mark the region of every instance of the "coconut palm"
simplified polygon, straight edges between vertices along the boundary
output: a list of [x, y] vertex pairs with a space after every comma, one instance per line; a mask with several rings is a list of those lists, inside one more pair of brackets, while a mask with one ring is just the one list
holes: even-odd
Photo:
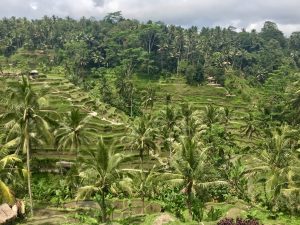
[[80, 175], [83, 179], [83, 183], [87, 185], [82, 187], [78, 191], [76, 199], [85, 199], [90, 197], [94, 197], [100, 207], [101, 211], [101, 221], [106, 223], [107, 219], [107, 207], [106, 198], [113, 184], [117, 182], [121, 179], [120, 175], [120, 171], [118, 169], [121, 163], [125, 158], [122, 154], [114, 152], [113, 146], [105, 146], [102, 137], [99, 141], [96, 149], [83, 150], [81, 154], [85, 156], [78, 159], [81, 163], [81, 171]]
[[[290, 119], [291, 123], [295, 124], [299, 123], [300, 119], [299, 115], [300, 109], [300, 90], [298, 90], [298, 88], [292, 86], [292, 88], [288, 89], [288, 97], [289, 101], [287, 102], [289, 107], [287, 108], [286, 113], [288, 118]], [[300, 82], [296, 82], [292, 85], [298, 86]]]
[[160, 117], [162, 121], [162, 123], [164, 123], [166, 128], [170, 131], [170, 133], [174, 132], [175, 127], [176, 129], [177, 121], [178, 121], [180, 117], [178, 113], [176, 111], [174, 107], [170, 106], [168, 107], [167, 107], [165, 111], [161, 111], [161, 115]]
[[83, 146], [88, 146], [92, 140], [97, 140], [96, 136], [98, 129], [96, 113], [92, 113], [88, 114], [86, 112], [82, 112], [77, 108], [72, 108], [71, 111], [66, 114], [60, 126], [54, 131], [55, 137], [55, 144], [57, 147], [57, 149], [63, 151], [68, 150], [75, 153], [76, 157], [76, 161], [69, 172], [69, 181], [71, 186], [76, 190], [80, 185], [80, 178], [76, 175], [78, 175], [78, 165], [79, 161], [77, 161], [80, 150]]
[[194, 110], [192, 106], [189, 104], [186, 103], [181, 105], [181, 115], [182, 117], [181, 128], [183, 135], [188, 136], [186, 137], [193, 138], [197, 133], [197, 131], [200, 125], [200, 122], [198, 118], [199, 118], [198, 111]]
[[208, 149], [201, 145], [201, 143], [195, 140], [188, 137], [183, 137], [175, 155], [173, 156], [172, 163], [174, 170], [175, 175], [178, 174], [179, 178], [172, 180], [177, 183], [181, 183], [184, 187], [183, 191], [187, 196], [187, 205], [190, 215], [192, 212], [192, 194], [195, 189], [203, 188], [217, 185], [228, 184], [224, 181], [218, 181], [212, 178], [212, 166], [208, 159], [207, 154]]
[[144, 171], [137, 169], [122, 169], [123, 172], [127, 174], [128, 178], [132, 179], [131, 180], [129, 185], [131, 186], [131, 192], [135, 193], [141, 198], [142, 204], [142, 212], [144, 215], [145, 205], [145, 197], [152, 197], [155, 193], [156, 188], [160, 186], [160, 184], [165, 183], [174, 177], [173, 174], [168, 173], [161, 170], [155, 165], [149, 170], [144, 170]]
[[[46, 100], [45, 99], [42, 92], [40, 97], [32, 88], [28, 78], [23, 76], [21, 81], [7, 91], [10, 96], [7, 106], [7, 112], [1, 115], [1, 119], [5, 122], [4, 126], [8, 132], [6, 138], [6, 147], [14, 147], [17, 149], [16, 154], [22, 149], [23, 154], [26, 154], [26, 161], [28, 174], [27, 179], [31, 213], [33, 215], [33, 206], [31, 186], [31, 177], [30, 162], [32, 146], [35, 143], [41, 144], [45, 143], [44, 141], [51, 143], [52, 137], [48, 121], [50, 121], [48, 114], [49, 114], [50, 110], [43, 110], [39, 103]], [[47, 89], [43, 89], [44, 92]]]
[[141, 197], [142, 205], [142, 212], [144, 215], [145, 203], [145, 197], [150, 195], [150, 192], [153, 191], [154, 183], [154, 179], [157, 178], [157, 173], [154, 172], [154, 169], [147, 171], [149, 170], [144, 170], [144, 171], [136, 169], [124, 169], [123, 171], [127, 172], [127, 173], [131, 179], [132, 192], [138, 193], [136, 194]]
[[263, 184], [265, 192], [266, 203], [271, 211], [276, 204], [277, 198], [283, 189], [287, 190], [290, 189], [300, 188], [300, 184], [299, 180], [296, 180], [297, 176], [296, 176], [300, 171], [300, 163], [299, 159], [296, 154], [295, 149], [295, 144], [296, 142], [292, 139], [291, 132], [288, 126], [284, 125], [278, 129], [274, 130], [271, 137], [262, 145], [262, 149], [254, 156], [251, 156], [247, 161], [247, 170], [250, 175], [257, 181]]
[[258, 135], [259, 133], [258, 121], [255, 119], [252, 113], [248, 113], [248, 116], [244, 118], [246, 124], [242, 126], [241, 125], [241, 130], [244, 135], [249, 138], [253, 137], [253, 135]]
[[226, 126], [227, 126], [231, 119], [233, 112], [233, 110], [226, 106], [221, 108], [219, 109], [221, 109], [223, 114], [222, 117], [222, 121], [225, 125]]
[[81, 146], [89, 144], [92, 139], [97, 133], [97, 124], [90, 123], [93, 116], [93, 114], [87, 114], [83, 112], [76, 108], [72, 108], [70, 112], [65, 116], [64, 120], [59, 128], [55, 132], [55, 141], [57, 145], [59, 150], [64, 150], [68, 149], [75, 152], [78, 156], [79, 150]]
[[290, 101], [291, 106], [295, 109], [299, 110], [300, 106], [300, 90], [298, 90], [294, 92], [292, 97]]
[[144, 158], [145, 152], [150, 153], [150, 151], [155, 151], [156, 149], [156, 145], [154, 141], [154, 139], [155, 133], [153, 128], [152, 127], [152, 122], [151, 117], [143, 116], [134, 120], [129, 137], [129, 147], [131, 150], [138, 151], [141, 163], [141, 168], [143, 171]]
[[147, 110], [149, 106], [150, 109], [150, 113], [152, 110], [154, 105], [156, 94], [156, 92], [154, 88], [150, 87], [144, 92], [142, 99], [142, 104], [145, 108]]
[[207, 125], [209, 127], [211, 127], [212, 124], [218, 122], [220, 118], [219, 117], [219, 113], [217, 108], [211, 105], [206, 105], [208, 106], [205, 106], [202, 116], [203, 123]]
[[169, 106], [165, 108], [167, 109], [161, 111], [158, 117], [158, 122], [160, 129], [160, 135], [163, 148], [169, 152], [171, 157], [172, 153], [171, 149], [172, 150], [171, 146], [173, 141], [177, 139], [177, 137], [179, 129], [178, 124], [177, 124], [180, 118], [180, 116], [177, 112], [174, 107], [170, 106]]

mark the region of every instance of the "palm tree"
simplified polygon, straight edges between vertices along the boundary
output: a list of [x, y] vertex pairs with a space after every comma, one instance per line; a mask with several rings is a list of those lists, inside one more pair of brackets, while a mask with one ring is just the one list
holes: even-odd
[[145, 204], [145, 198], [148, 194], [149, 197], [151, 191], [153, 190], [153, 185], [152, 181], [154, 174], [155, 173], [151, 170], [144, 171], [135, 169], [126, 169], [122, 170], [125, 171], [130, 175], [128, 176], [132, 179], [131, 181], [133, 192], [137, 193], [137, 195], [141, 197], [142, 205], [142, 214], [144, 214]]
[[266, 202], [271, 211], [276, 204], [277, 198], [283, 189], [285, 190], [299, 188], [299, 181], [296, 181], [296, 174], [299, 174], [300, 170], [300, 162], [295, 150], [295, 142], [290, 134], [292, 133], [288, 126], [284, 125], [278, 129], [273, 131], [271, 137], [263, 145], [261, 150], [254, 156], [250, 157], [247, 161], [247, 172], [257, 181], [263, 183], [265, 194]]
[[199, 121], [198, 117], [199, 119], [198, 111], [195, 111], [191, 105], [186, 103], [181, 105], [181, 111], [182, 119], [181, 128], [183, 135], [188, 136], [186, 137], [192, 138], [195, 136], [200, 125]]
[[183, 191], [187, 196], [187, 206], [190, 214], [192, 214], [192, 192], [197, 188], [203, 188], [217, 185], [228, 184], [224, 181], [217, 181], [212, 178], [211, 165], [208, 160], [207, 155], [207, 149], [203, 147], [200, 143], [195, 140], [188, 137], [183, 137], [177, 151], [172, 160], [172, 166], [178, 176], [174, 181], [183, 184], [184, 188]]
[[170, 133], [174, 132], [174, 130], [176, 126], [178, 119], [180, 118], [174, 107], [170, 106], [168, 106], [165, 111], [162, 111], [161, 114], [161, 119], [164, 120], [163, 122], [168, 130], [170, 131]]
[[248, 113], [248, 116], [244, 118], [246, 123], [245, 125], [241, 126], [241, 130], [244, 135], [249, 138], [253, 137], [254, 134], [257, 135], [259, 134], [258, 123], [258, 122], [254, 117], [252, 113]]
[[219, 113], [217, 108], [211, 105], [206, 105], [208, 106], [205, 106], [202, 117], [203, 123], [207, 125], [209, 127], [211, 127], [211, 125], [219, 121]]
[[225, 125], [226, 127], [230, 121], [232, 116], [233, 110], [230, 110], [229, 107], [225, 107], [227, 106], [221, 108], [221, 109], [223, 112], [223, 118], [222, 118]]
[[87, 114], [80, 112], [80, 110], [76, 108], [72, 108], [72, 109], [67, 115], [64, 119], [62, 124], [55, 132], [55, 141], [58, 146], [58, 150], [64, 150], [69, 148], [70, 150], [75, 152], [78, 156], [80, 146], [89, 144], [91, 140], [97, 133], [97, 124], [91, 123], [92, 114]]
[[[4, 125], [8, 131], [6, 141], [7, 142], [6, 147], [16, 147], [18, 153], [20, 149], [26, 155], [26, 161], [28, 174], [27, 178], [29, 198], [30, 200], [30, 207], [31, 215], [33, 215], [33, 204], [31, 186], [31, 181], [30, 158], [33, 143], [35, 141], [40, 144], [44, 144], [43, 140], [50, 142], [52, 138], [48, 121], [49, 117], [48, 116], [49, 110], [42, 110], [39, 103], [46, 98], [41, 97], [33, 90], [27, 77], [22, 76], [22, 81], [15, 86], [11, 87], [7, 92], [11, 94], [7, 105], [8, 111], [1, 115], [1, 119], [6, 122]], [[47, 89], [43, 89], [44, 92]]]
[[83, 146], [88, 146], [93, 140], [97, 140], [96, 138], [98, 127], [98, 123], [97, 118], [95, 113], [88, 114], [84, 112], [82, 112], [77, 108], [72, 108], [71, 111], [66, 114], [60, 126], [54, 131], [55, 137], [55, 144], [58, 150], [68, 150], [75, 153], [76, 157], [75, 165], [73, 164], [72, 168], [69, 172], [69, 179], [70, 185], [74, 188], [72, 189], [77, 189], [80, 185], [80, 177], [76, 176], [78, 175], [79, 164], [78, 157], [80, 150]]
[[163, 144], [163, 148], [169, 152], [171, 158], [172, 152], [171, 143], [175, 140], [179, 129], [177, 126], [177, 124], [180, 118], [180, 116], [176, 111], [174, 107], [168, 106], [167, 105], [166, 110], [162, 110], [158, 118], [158, 123], [160, 128], [161, 140]]
[[[286, 113], [291, 122], [291, 123], [295, 124], [299, 123], [300, 119], [299, 115], [300, 109], [300, 90], [299, 90], [295, 87], [292, 86], [291, 90], [288, 89], [288, 93], [289, 95], [287, 99], [289, 99], [288, 104], [289, 107], [287, 108]], [[299, 85], [299, 82], [295, 82], [294, 85], [297, 86]]]
[[142, 117], [135, 119], [135, 120], [131, 128], [131, 132], [129, 136], [129, 146], [131, 150], [135, 150], [139, 152], [139, 155], [141, 163], [141, 169], [143, 170], [144, 159], [144, 155], [147, 150], [148, 154], [149, 154], [152, 149], [153, 151], [156, 149], [156, 145], [154, 141], [154, 139], [155, 133], [153, 128], [152, 127], [152, 122], [151, 118], [146, 116], [142, 116]]
[[294, 92], [291, 100], [290, 101], [291, 106], [295, 109], [299, 110], [300, 106], [300, 90], [298, 90]]
[[121, 179], [120, 175], [120, 171], [118, 169], [121, 163], [125, 158], [122, 154], [114, 152], [113, 146], [106, 146], [101, 138], [98, 143], [97, 148], [94, 150], [90, 149], [81, 151], [84, 156], [80, 158], [82, 169], [81, 167], [82, 172], [80, 174], [86, 186], [81, 187], [78, 191], [76, 199], [85, 199], [94, 196], [101, 209], [101, 221], [106, 223], [107, 219], [107, 209], [106, 198], [113, 184], [117, 182]]
[[122, 169], [122, 171], [126, 173], [131, 180], [131, 186], [130, 184], [132, 191], [133, 192], [137, 193], [140, 197], [142, 202], [142, 212], [144, 215], [145, 203], [145, 197], [149, 197], [153, 196], [156, 187], [159, 187], [160, 184], [165, 182], [172, 177], [170, 173], [163, 172], [159, 170], [159, 168], [154, 165], [151, 170], [144, 170], [144, 171], [136, 169]]
[[143, 97], [142, 98], [142, 104], [145, 108], [147, 110], [149, 106], [150, 109], [150, 113], [152, 110], [154, 105], [156, 94], [156, 92], [154, 88], [153, 87], [149, 87], [144, 93]]

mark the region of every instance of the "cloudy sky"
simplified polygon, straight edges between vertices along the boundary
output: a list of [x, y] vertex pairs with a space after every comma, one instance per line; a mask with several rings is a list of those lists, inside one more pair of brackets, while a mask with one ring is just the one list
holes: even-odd
[[185, 26], [189, 26], [193, 25], [200, 26], [216, 26], [214, 25], [227, 26], [231, 25], [238, 28], [255, 29], [259, 30], [265, 20], [270, 20], [276, 22], [281, 30], [287, 35], [294, 31], [300, 31], [300, 0], [0, 0], [0, 17], [6, 17], [15, 16], [20, 17], [39, 18], [45, 15], [56, 15], [62, 17], [69, 16], [73, 18], [88, 17], [103, 18], [108, 12], [122, 11], [123, 16], [127, 18], [133, 18], [145, 21], [149, 20], [158, 21], [162, 21], [168, 24], [175, 24]]

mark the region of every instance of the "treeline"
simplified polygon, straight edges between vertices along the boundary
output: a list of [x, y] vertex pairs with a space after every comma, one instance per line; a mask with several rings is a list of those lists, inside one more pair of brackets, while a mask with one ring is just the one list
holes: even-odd
[[46, 50], [53, 49], [57, 53], [51, 63], [58, 65], [64, 64], [68, 73], [76, 77], [86, 77], [93, 68], [114, 68], [119, 67], [123, 76], [130, 76], [135, 72], [146, 75], [152, 78], [159, 76], [172, 76], [172, 74], [180, 74], [185, 76], [188, 84], [201, 83], [206, 76], [213, 76], [220, 84], [224, 84], [224, 76], [226, 68], [230, 67], [241, 72], [244, 76], [251, 77], [256, 82], [264, 82], [269, 74], [284, 64], [293, 67], [300, 67], [300, 32], [295, 32], [287, 39], [274, 22], [266, 21], [260, 33], [254, 30], [250, 32], [243, 30], [238, 33], [234, 27], [223, 28], [219, 27], [211, 28], [204, 27], [200, 29], [194, 26], [186, 29], [179, 26], [165, 24], [161, 22], [152, 22], [142, 23], [136, 20], [125, 19], [119, 11], [107, 15], [101, 20], [83, 18], [79, 20], [75, 20], [68, 17], [63, 19], [55, 16], [34, 20], [29, 20], [25, 18], [4, 18], [0, 20], [0, 53], [8, 57], [21, 48], [28, 50]]

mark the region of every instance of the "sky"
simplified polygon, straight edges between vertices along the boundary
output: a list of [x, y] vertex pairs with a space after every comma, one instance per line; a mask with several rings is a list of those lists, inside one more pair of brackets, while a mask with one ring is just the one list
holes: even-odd
[[294, 31], [300, 31], [300, 15], [299, 11], [300, 5], [300, 0], [0, 0], [0, 17], [12, 17], [10, 16], [33, 18], [40, 18], [46, 15], [50, 16], [55, 15], [61, 17], [69, 16], [76, 19], [84, 16], [88, 18], [93, 17], [100, 19], [111, 12], [122, 11], [124, 18], [136, 19], [143, 21], [161, 21], [167, 24], [173, 24], [188, 27], [194, 25], [199, 27], [206, 26], [213, 27], [218, 25], [224, 27], [233, 26], [239, 29], [244, 28], [248, 30], [255, 29], [259, 31], [263, 25], [264, 21], [269, 20], [275, 22], [278, 26], [287, 36]]

